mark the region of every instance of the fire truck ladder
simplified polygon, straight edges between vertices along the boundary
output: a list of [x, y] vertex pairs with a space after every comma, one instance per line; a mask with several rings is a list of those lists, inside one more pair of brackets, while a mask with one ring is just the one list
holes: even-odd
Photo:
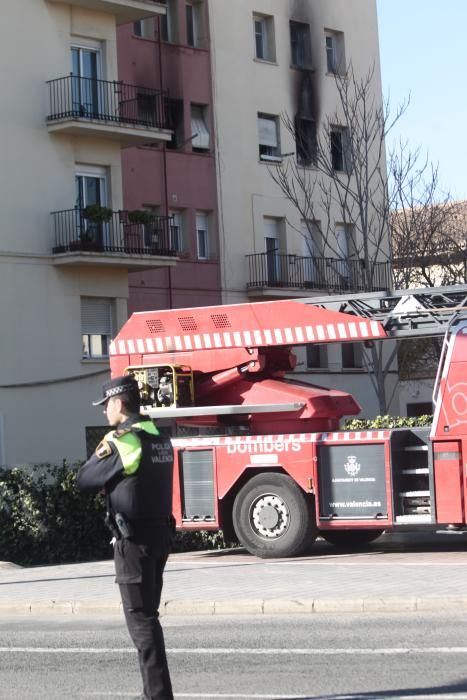
[[[374, 321], [379, 321], [386, 331], [388, 337], [396, 340], [411, 337], [445, 336], [433, 392], [433, 404], [437, 403], [437, 396], [451, 332], [458, 322], [467, 316], [467, 285], [359, 294], [345, 296], [323, 297], [301, 300], [324, 308], [366, 317]], [[428, 428], [413, 428], [410, 433], [394, 431], [391, 441], [391, 448], [395, 470], [393, 475], [396, 498], [395, 505], [395, 522], [400, 526], [434, 522], [433, 508], [434, 494], [429, 475], [432, 470]]]
[[357, 294], [307, 298], [297, 300], [302, 303], [315, 305], [323, 308], [361, 316], [382, 323], [389, 338], [423, 337], [444, 335], [450, 325], [467, 311], [467, 284], [441, 287], [400, 290]]
[[[338, 295], [322, 297], [308, 297], [294, 300], [295, 302], [319, 307], [358, 316], [381, 323], [387, 335], [386, 339], [399, 339], [411, 337], [424, 337], [445, 335], [458, 318], [467, 313], [467, 285], [458, 285], [444, 287], [362, 293], [363, 294]], [[296, 411], [303, 407], [303, 403], [291, 402], [292, 403], [231, 406], [174, 407], [162, 408], [143, 407], [142, 412], [150, 417], [166, 418], [187, 417], [210, 415], [214, 409], [217, 415], [245, 414]]]

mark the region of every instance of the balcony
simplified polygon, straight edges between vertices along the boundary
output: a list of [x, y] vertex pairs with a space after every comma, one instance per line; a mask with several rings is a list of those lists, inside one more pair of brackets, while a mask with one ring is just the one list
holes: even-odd
[[362, 259], [346, 260], [336, 258], [310, 257], [266, 252], [264, 253], [247, 255], [249, 278], [247, 289], [249, 297], [274, 297], [278, 298], [303, 296], [302, 292], [333, 293], [376, 291], [392, 289], [392, 276], [391, 265], [387, 262], [375, 263], [371, 284], [368, 286]]
[[120, 81], [108, 81], [70, 75], [47, 82], [49, 97], [49, 111], [47, 117], [48, 130], [52, 133], [63, 133], [78, 136], [91, 136], [116, 140], [123, 147], [128, 147], [170, 140], [172, 135], [169, 129], [169, 123], [166, 92], [130, 85]]
[[67, 210], [52, 212], [55, 241], [52, 251], [55, 265], [66, 266], [84, 266], [121, 267], [134, 271], [175, 265], [177, 256], [175, 230], [172, 217], [153, 216], [150, 223], [131, 223], [129, 212], [125, 211], [109, 212], [110, 216], [104, 221], [92, 221], [85, 209], [75, 208]]
[[159, 14], [165, 14], [166, 8], [162, 5], [156, 2], [149, 0], [48, 0], [48, 2], [56, 4], [63, 4], [75, 7], [111, 14], [115, 16], [117, 24], [124, 24], [147, 18]]

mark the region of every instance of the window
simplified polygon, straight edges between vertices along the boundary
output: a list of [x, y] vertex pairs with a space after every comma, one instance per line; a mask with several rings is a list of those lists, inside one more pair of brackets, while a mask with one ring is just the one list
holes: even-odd
[[273, 16], [254, 15], [253, 20], [255, 43], [255, 55], [257, 59], [271, 62], [275, 60], [275, 48], [274, 27]]
[[267, 283], [272, 286], [274, 286], [283, 281], [287, 274], [287, 270], [282, 275], [281, 263], [284, 259], [281, 253], [281, 244], [283, 225], [282, 227], [283, 220], [270, 217], [264, 217], [263, 222], [265, 249], [266, 254], [265, 258]]
[[192, 143], [192, 149], [196, 152], [209, 150], [210, 146], [210, 135], [208, 127], [207, 112], [207, 107], [199, 105], [192, 105], [191, 108]]
[[154, 22], [153, 18], [147, 18], [134, 22], [133, 28], [133, 32], [135, 36], [143, 38], [152, 39], [154, 38]]
[[327, 72], [333, 74], [339, 74], [343, 75], [345, 72], [344, 34], [341, 32], [327, 31], [325, 36], [326, 54], [326, 62]]
[[173, 132], [171, 141], [167, 143], [167, 148], [172, 149], [180, 149], [184, 142], [184, 107], [183, 100], [175, 99], [169, 99], [167, 102], [168, 115], [170, 128]]
[[126, 243], [130, 248], [141, 249], [141, 245], [145, 248], [154, 251], [167, 247], [167, 234], [159, 218], [158, 206], [148, 205], [144, 205], [140, 211], [144, 212], [145, 219], [141, 220], [133, 221], [129, 218], [128, 230], [126, 232]]
[[316, 220], [302, 220], [300, 224], [300, 230], [302, 237], [303, 254], [304, 258], [303, 263], [303, 279], [305, 286], [311, 288], [316, 287], [323, 278], [323, 274], [325, 269], [323, 265], [323, 243], [321, 229], [321, 223]]
[[336, 224], [335, 230], [336, 246], [336, 251], [337, 257], [331, 261], [329, 272], [333, 271], [334, 275], [334, 286], [344, 290], [349, 289], [352, 283], [352, 272], [355, 270], [350, 261], [355, 255], [355, 248], [353, 238], [353, 231], [352, 226], [344, 224]]
[[107, 177], [105, 169], [94, 166], [83, 166], [78, 166], [75, 175], [75, 227], [77, 240], [82, 248], [86, 247], [92, 250], [102, 250], [109, 242], [109, 222], [95, 221], [85, 217], [86, 207], [94, 205], [107, 207]]
[[136, 96], [137, 119], [141, 124], [141, 122], [148, 126], [155, 126], [157, 122], [158, 107], [156, 95], [150, 94], [143, 92], [139, 92]]
[[425, 415], [432, 415], [433, 411], [433, 404], [430, 402], [421, 402], [417, 403], [407, 403], [406, 407], [407, 417], [415, 417]]
[[311, 52], [310, 29], [309, 24], [294, 21], [290, 21], [291, 60], [292, 66], [300, 68], [309, 68], [311, 65]]
[[306, 353], [307, 369], [327, 369], [328, 365], [327, 347], [325, 345], [317, 344], [308, 344], [306, 347]]
[[204, 44], [203, 31], [203, 18], [202, 14], [203, 10], [203, 6], [201, 2], [191, 3], [186, 4], [186, 20], [187, 44], [192, 47], [198, 48], [202, 48]]
[[112, 301], [108, 299], [85, 297], [81, 297], [81, 322], [82, 344], [82, 357], [86, 359], [99, 358], [107, 358], [112, 329]]
[[159, 3], [166, 6], [166, 15], [159, 15], [160, 39], [161, 41], [170, 42], [175, 42], [178, 36], [177, 29], [177, 21], [176, 0], [158, 0]]
[[208, 226], [208, 218], [207, 214], [197, 212], [196, 215], [196, 223], [197, 245], [197, 255], [198, 259], [204, 260], [208, 259], [209, 255]]
[[349, 174], [351, 170], [350, 137], [349, 130], [345, 127], [340, 127], [337, 126], [331, 127], [330, 134], [331, 162], [333, 170], [345, 172]]
[[279, 132], [279, 121], [277, 116], [272, 116], [264, 114], [258, 114], [257, 121], [259, 148], [259, 158], [263, 161], [281, 161]]
[[316, 163], [317, 153], [316, 123], [313, 119], [296, 116], [295, 121], [295, 130], [296, 150], [297, 164], [304, 166], [310, 166]]
[[169, 247], [173, 250], [177, 252], [183, 252], [183, 228], [184, 230], [183, 221], [183, 216], [182, 212], [178, 211], [170, 211], [168, 215], [172, 217], [172, 221], [170, 223], [170, 229], [169, 233], [170, 237]]
[[345, 369], [360, 369], [364, 367], [363, 352], [363, 345], [359, 341], [354, 343], [344, 343], [341, 345], [342, 359], [342, 367]]
[[99, 49], [86, 47], [75, 46], [71, 48], [72, 70], [71, 90], [72, 108], [74, 113], [78, 116], [88, 117], [99, 116], [101, 111], [103, 96], [99, 89], [99, 84], [97, 81], [102, 78], [102, 68], [101, 53]]

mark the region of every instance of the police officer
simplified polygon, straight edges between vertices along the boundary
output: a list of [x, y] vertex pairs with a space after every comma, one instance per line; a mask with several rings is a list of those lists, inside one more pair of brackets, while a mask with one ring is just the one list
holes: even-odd
[[104, 491], [107, 504], [107, 521], [114, 535], [114, 554], [116, 581], [119, 585], [123, 608], [129, 633], [138, 652], [144, 691], [139, 700], [172, 700], [173, 696], [162, 630], [158, 616], [163, 580], [163, 573], [170, 549], [173, 532], [172, 504], [173, 450], [169, 439], [160, 435], [152, 421], [142, 418], [139, 413], [140, 399], [137, 382], [131, 376], [120, 376], [104, 384], [103, 397], [92, 405], [103, 405], [108, 422], [113, 428], [100, 443], [92, 457], [82, 466], [78, 474], [77, 483], [79, 489], [94, 492]]

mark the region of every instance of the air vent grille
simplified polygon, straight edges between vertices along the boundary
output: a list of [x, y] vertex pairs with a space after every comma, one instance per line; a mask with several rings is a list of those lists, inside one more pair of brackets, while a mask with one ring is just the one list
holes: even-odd
[[178, 320], [183, 331], [196, 331], [197, 329], [197, 325], [195, 319], [191, 316], [186, 316], [184, 317], [179, 317]]
[[154, 319], [152, 320], [147, 320], [146, 323], [148, 329], [150, 333], [154, 334], [161, 333], [165, 331], [164, 326], [161, 320], [159, 319]]
[[211, 318], [215, 327], [218, 328], [230, 328], [231, 326], [227, 314], [212, 314]]

